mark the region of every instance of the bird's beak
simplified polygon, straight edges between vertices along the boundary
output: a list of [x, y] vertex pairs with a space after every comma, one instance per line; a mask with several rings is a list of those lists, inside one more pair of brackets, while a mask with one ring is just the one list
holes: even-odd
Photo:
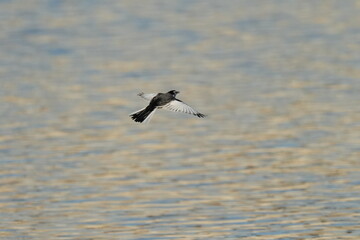
[[178, 91], [176, 91], [176, 94], [181, 93]]

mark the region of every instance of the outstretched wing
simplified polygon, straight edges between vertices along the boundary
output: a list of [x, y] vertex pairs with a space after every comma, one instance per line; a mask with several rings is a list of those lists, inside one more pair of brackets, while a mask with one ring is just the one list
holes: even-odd
[[142, 92], [137, 95], [141, 97], [144, 99], [149, 101], [157, 95], [158, 94], [150, 93], [146, 94]]
[[191, 114], [196, 116], [200, 118], [205, 118], [203, 117], [207, 116], [197, 111], [183, 102], [179, 100], [173, 100], [171, 101], [163, 106], [162, 106], [164, 109], [176, 112], [181, 112]]

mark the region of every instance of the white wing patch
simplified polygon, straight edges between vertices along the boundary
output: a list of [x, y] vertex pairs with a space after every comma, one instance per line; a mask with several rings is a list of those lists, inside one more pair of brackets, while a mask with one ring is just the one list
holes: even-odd
[[153, 99], [151, 98], [153, 98], [158, 94], [150, 93], [146, 94], [142, 92], [137, 95], [141, 97], [144, 99], [149, 101]]
[[200, 118], [204, 118], [205, 116], [206, 115], [202, 114], [189, 106], [186, 104], [180, 101], [176, 100], [172, 100], [172, 101], [168, 103], [161, 107], [165, 108], [164, 109], [176, 112], [181, 112], [191, 114], [196, 116]]

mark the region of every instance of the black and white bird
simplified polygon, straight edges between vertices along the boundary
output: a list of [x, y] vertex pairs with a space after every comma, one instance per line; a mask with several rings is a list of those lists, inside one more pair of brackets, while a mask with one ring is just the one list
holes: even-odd
[[150, 121], [156, 110], [161, 108], [172, 111], [177, 112], [181, 112], [191, 114], [204, 119], [205, 115], [195, 110], [180, 100], [175, 97], [180, 92], [175, 90], [171, 90], [170, 92], [164, 93], [153, 94], [151, 93], [147, 94], [143, 93], [139, 93], [138, 96], [150, 101], [149, 105], [146, 107], [129, 115], [135, 122], [144, 122], [146, 123]]

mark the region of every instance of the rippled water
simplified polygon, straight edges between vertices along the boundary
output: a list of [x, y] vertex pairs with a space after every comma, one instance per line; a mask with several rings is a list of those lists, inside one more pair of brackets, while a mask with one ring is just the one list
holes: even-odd
[[[0, 5], [0, 67], [1, 77], [0, 100], [0, 239], [303, 239], [360, 239], [360, 44], [360, 5], [358, 1], [180, 1], [109, 1], [63, 1], [47, 0], [17, 1], [1, 0]], [[172, 89], [181, 91], [179, 98], [209, 116], [204, 119], [159, 110], [148, 126], [133, 123], [128, 114], [145, 106], [145, 102], [135, 95], [139, 92], [164, 92]]]

